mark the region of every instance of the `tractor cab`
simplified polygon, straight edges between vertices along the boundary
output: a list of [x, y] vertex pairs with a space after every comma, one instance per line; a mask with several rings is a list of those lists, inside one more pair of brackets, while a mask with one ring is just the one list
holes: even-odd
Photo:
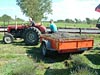
[[100, 29], [100, 17], [97, 21], [96, 27]]

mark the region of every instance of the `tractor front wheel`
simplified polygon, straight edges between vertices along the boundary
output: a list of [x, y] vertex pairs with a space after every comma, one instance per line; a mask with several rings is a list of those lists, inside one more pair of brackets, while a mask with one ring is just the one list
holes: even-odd
[[3, 42], [7, 44], [9, 44], [13, 42], [14, 40], [13, 36], [11, 34], [7, 33], [6, 33], [3, 38]]

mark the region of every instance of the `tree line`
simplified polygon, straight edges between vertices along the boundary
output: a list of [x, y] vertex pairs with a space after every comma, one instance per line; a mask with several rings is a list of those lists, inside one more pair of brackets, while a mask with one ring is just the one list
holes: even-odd
[[[68, 19], [62, 20], [58, 20], [55, 22], [60, 22], [73, 23], [83, 23], [92, 24], [96, 24], [97, 23], [97, 19], [93, 19], [87, 18], [85, 20], [81, 20], [76, 18], [74, 20], [70, 19], [66, 18]], [[14, 19], [10, 16], [6, 14], [5, 14], [1, 16], [0, 19], [1, 22], [6, 21], [4, 22], [16, 21], [14, 20], [19, 21], [25, 21], [23, 19], [19, 18]]]
[[60, 22], [73, 23], [83, 23], [92, 24], [96, 24], [97, 23], [97, 19], [95, 19], [85, 18], [85, 20], [81, 20], [76, 18], [74, 20], [70, 19], [66, 18], [68, 19], [62, 20], [58, 20], [55, 22]]
[[16, 21], [14, 20], [19, 21], [25, 21], [23, 19], [19, 18], [14, 19], [10, 16], [6, 14], [2, 15], [0, 18], [1, 23], [2, 22], [6, 21], [4, 22]]

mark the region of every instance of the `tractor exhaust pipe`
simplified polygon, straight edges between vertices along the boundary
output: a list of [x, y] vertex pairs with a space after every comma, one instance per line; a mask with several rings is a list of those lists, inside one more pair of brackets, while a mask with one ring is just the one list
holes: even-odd
[[5, 34], [5, 19], [4, 21], [4, 36]]
[[15, 28], [17, 31], [18, 26], [17, 28], [17, 20], [15, 15], [15, 24], [16, 24]]

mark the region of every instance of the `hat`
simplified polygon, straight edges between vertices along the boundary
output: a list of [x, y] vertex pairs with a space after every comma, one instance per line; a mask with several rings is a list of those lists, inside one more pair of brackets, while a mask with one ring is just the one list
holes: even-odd
[[29, 18], [30, 21], [32, 21], [32, 18]]

